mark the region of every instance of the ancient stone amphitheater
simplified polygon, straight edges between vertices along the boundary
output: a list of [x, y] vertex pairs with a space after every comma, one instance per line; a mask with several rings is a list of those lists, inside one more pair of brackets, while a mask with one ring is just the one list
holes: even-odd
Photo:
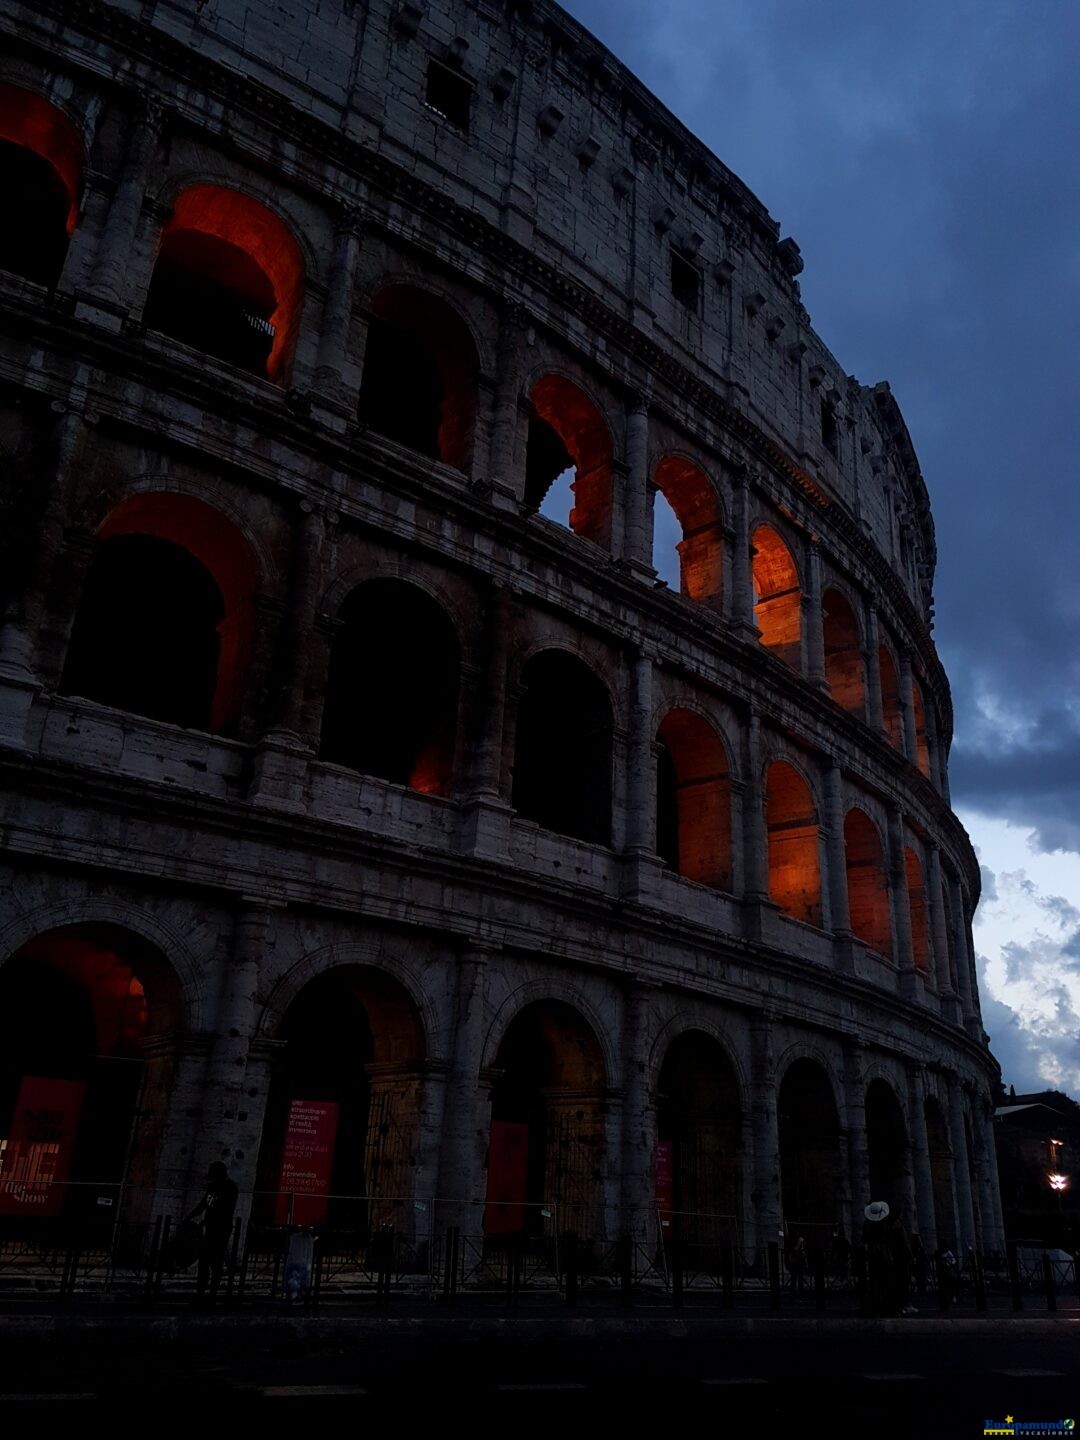
[[970, 926], [979, 868], [948, 797], [950, 691], [931, 638], [935, 535], [915, 451], [890, 387], [848, 377], [814, 332], [799, 297], [800, 252], [751, 192], [580, 26], [549, 0], [3, 0], [0, 75], [0, 445], [2, 518], [0, 1020], [0, 1216], [10, 1225], [137, 1223], [180, 1210], [213, 1160], [225, 1159], [254, 1227], [309, 1222], [361, 1237], [390, 1224], [418, 1263], [453, 1223], [479, 1252], [517, 1234], [536, 1248], [573, 1231], [595, 1265], [620, 1235], [653, 1257], [675, 1223], [688, 1245], [733, 1247], [747, 1266], [777, 1234], [858, 1238], [867, 1202], [884, 1198], [931, 1248], [1001, 1244], [990, 1107], [997, 1072], [980, 1021]]

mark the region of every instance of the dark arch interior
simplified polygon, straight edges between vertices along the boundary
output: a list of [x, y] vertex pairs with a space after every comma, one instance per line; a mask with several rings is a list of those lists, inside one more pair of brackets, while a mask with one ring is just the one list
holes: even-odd
[[604, 685], [581, 661], [563, 652], [551, 651], [534, 656], [524, 667], [518, 715], [513, 780], [512, 803], [519, 815], [559, 833], [597, 844], [610, 844], [613, 722], [610, 702]]
[[845, 858], [851, 928], [855, 936], [879, 954], [892, 956], [891, 917], [887, 874], [880, 836], [872, 821], [861, 809], [854, 808], [847, 813], [844, 824]]
[[574, 467], [574, 463], [562, 439], [552, 425], [534, 413], [530, 418], [528, 430], [525, 484], [523, 500], [527, 510], [538, 510], [554, 481], [561, 475]]
[[441, 608], [419, 588], [392, 579], [367, 582], [352, 593], [343, 605], [330, 663], [322, 738], [322, 758], [386, 780], [430, 793], [449, 794], [452, 773], [458, 697], [458, 647], [455, 629]]
[[884, 1080], [873, 1080], [866, 1090], [866, 1129], [871, 1200], [885, 1200], [894, 1212], [903, 1216], [906, 1200], [904, 1180], [907, 1151], [907, 1136], [902, 1110], [892, 1088]]
[[839, 1120], [832, 1090], [822, 1068], [810, 1059], [795, 1060], [786, 1072], [779, 1091], [778, 1112], [783, 1207], [786, 1237], [790, 1240], [799, 1232], [807, 1239], [808, 1247], [815, 1243], [824, 1244], [842, 1221], [845, 1178]]
[[210, 728], [221, 644], [219, 630], [224, 614], [222, 593], [206, 568], [180, 545], [151, 535], [118, 535], [103, 542], [88, 573], [75, 618], [62, 684], [62, 691], [152, 718], [202, 730]]
[[955, 1254], [958, 1250], [958, 1243], [953, 1186], [952, 1157], [947, 1125], [941, 1106], [935, 1098], [927, 1097], [924, 1108], [932, 1185], [936, 1235], [939, 1250], [951, 1249]]
[[272, 283], [254, 259], [238, 246], [214, 234], [187, 228], [177, 228], [166, 232], [154, 271], [145, 308], [145, 324], [215, 357], [257, 375], [265, 376], [276, 332], [270, 319], [278, 305]]
[[0, 192], [4, 197], [6, 220], [0, 227], [0, 268], [53, 288], [59, 279], [68, 248], [69, 238], [67, 224], [71, 200], [64, 182], [52, 164], [29, 147], [0, 138]]
[[488, 1161], [489, 1183], [485, 1228], [488, 1234], [550, 1231], [552, 1222], [560, 1231], [573, 1230], [584, 1238], [596, 1237], [604, 1145], [604, 1067], [599, 1045], [589, 1026], [572, 1006], [555, 1000], [532, 1003], [513, 1019], [499, 1048], [492, 1097], [492, 1135]]
[[726, 752], [718, 736], [702, 718], [686, 710], [674, 710], [666, 716], [657, 734], [657, 852], [670, 868], [693, 880], [720, 889], [731, 888], [731, 834], [730, 789]]
[[[670, 1147], [668, 1155], [661, 1157], [669, 1164], [672, 1208], [681, 1221], [683, 1237], [689, 1244], [712, 1245], [736, 1239], [736, 1219], [740, 1211], [740, 1109], [736, 1077], [718, 1042], [701, 1032], [689, 1032], [678, 1037], [669, 1047], [659, 1074], [658, 1133], [660, 1145]], [[658, 1193], [657, 1202], [663, 1209], [665, 1197]]]

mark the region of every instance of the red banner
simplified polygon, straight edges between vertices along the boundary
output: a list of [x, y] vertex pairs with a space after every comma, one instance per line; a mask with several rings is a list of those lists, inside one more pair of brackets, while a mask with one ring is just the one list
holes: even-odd
[[487, 1234], [521, 1233], [525, 1227], [525, 1202], [527, 1182], [529, 1128], [527, 1124], [493, 1121], [491, 1127], [488, 1160], [487, 1204], [485, 1210], [484, 1229]]
[[279, 1183], [279, 1192], [275, 1212], [275, 1224], [291, 1223], [302, 1226], [324, 1223], [327, 1212], [327, 1195], [330, 1189], [340, 1106], [333, 1102], [295, 1099], [291, 1102], [288, 1115]]
[[55, 1216], [61, 1213], [85, 1091], [85, 1083], [25, 1076], [21, 1083], [8, 1137], [0, 1155], [0, 1214]]
[[674, 1204], [673, 1142], [669, 1141], [661, 1141], [656, 1144], [654, 1163], [654, 1192], [656, 1205], [662, 1219], [669, 1221]]

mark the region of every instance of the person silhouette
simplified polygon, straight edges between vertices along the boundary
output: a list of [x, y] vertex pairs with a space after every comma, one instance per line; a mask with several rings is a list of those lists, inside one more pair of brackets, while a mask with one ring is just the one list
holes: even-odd
[[219, 1289], [226, 1251], [238, 1197], [238, 1187], [228, 1176], [224, 1162], [216, 1161], [209, 1165], [203, 1198], [187, 1217], [190, 1222], [200, 1216], [204, 1216], [199, 1248], [196, 1294], [198, 1299], [203, 1299], [208, 1293], [211, 1304]]

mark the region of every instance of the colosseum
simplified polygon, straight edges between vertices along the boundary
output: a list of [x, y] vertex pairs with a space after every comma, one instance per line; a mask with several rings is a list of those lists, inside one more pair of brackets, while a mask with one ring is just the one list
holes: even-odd
[[0, 159], [8, 218], [0, 235], [2, 509], [0, 1023], [0, 1217], [7, 1228], [146, 1223], [190, 1206], [211, 1161], [226, 1162], [250, 1234], [309, 1224], [356, 1239], [388, 1226], [421, 1270], [451, 1225], [478, 1252], [518, 1235], [541, 1257], [568, 1232], [596, 1266], [622, 1236], [649, 1262], [677, 1215], [687, 1244], [730, 1247], [748, 1267], [777, 1236], [858, 1237], [867, 1202], [885, 1199], [929, 1250], [1002, 1246], [990, 1103], [998, 1073], [980, 1019], [971, 931], [979, 866], [948, 799], [951, 694], [931, 637], [935, 541], [927, 488], [890, 386], [849, 377], [816, 335], [799, 297], [800, 252], [753, 194], [584, 29], [550, 0], [3, 0]]

